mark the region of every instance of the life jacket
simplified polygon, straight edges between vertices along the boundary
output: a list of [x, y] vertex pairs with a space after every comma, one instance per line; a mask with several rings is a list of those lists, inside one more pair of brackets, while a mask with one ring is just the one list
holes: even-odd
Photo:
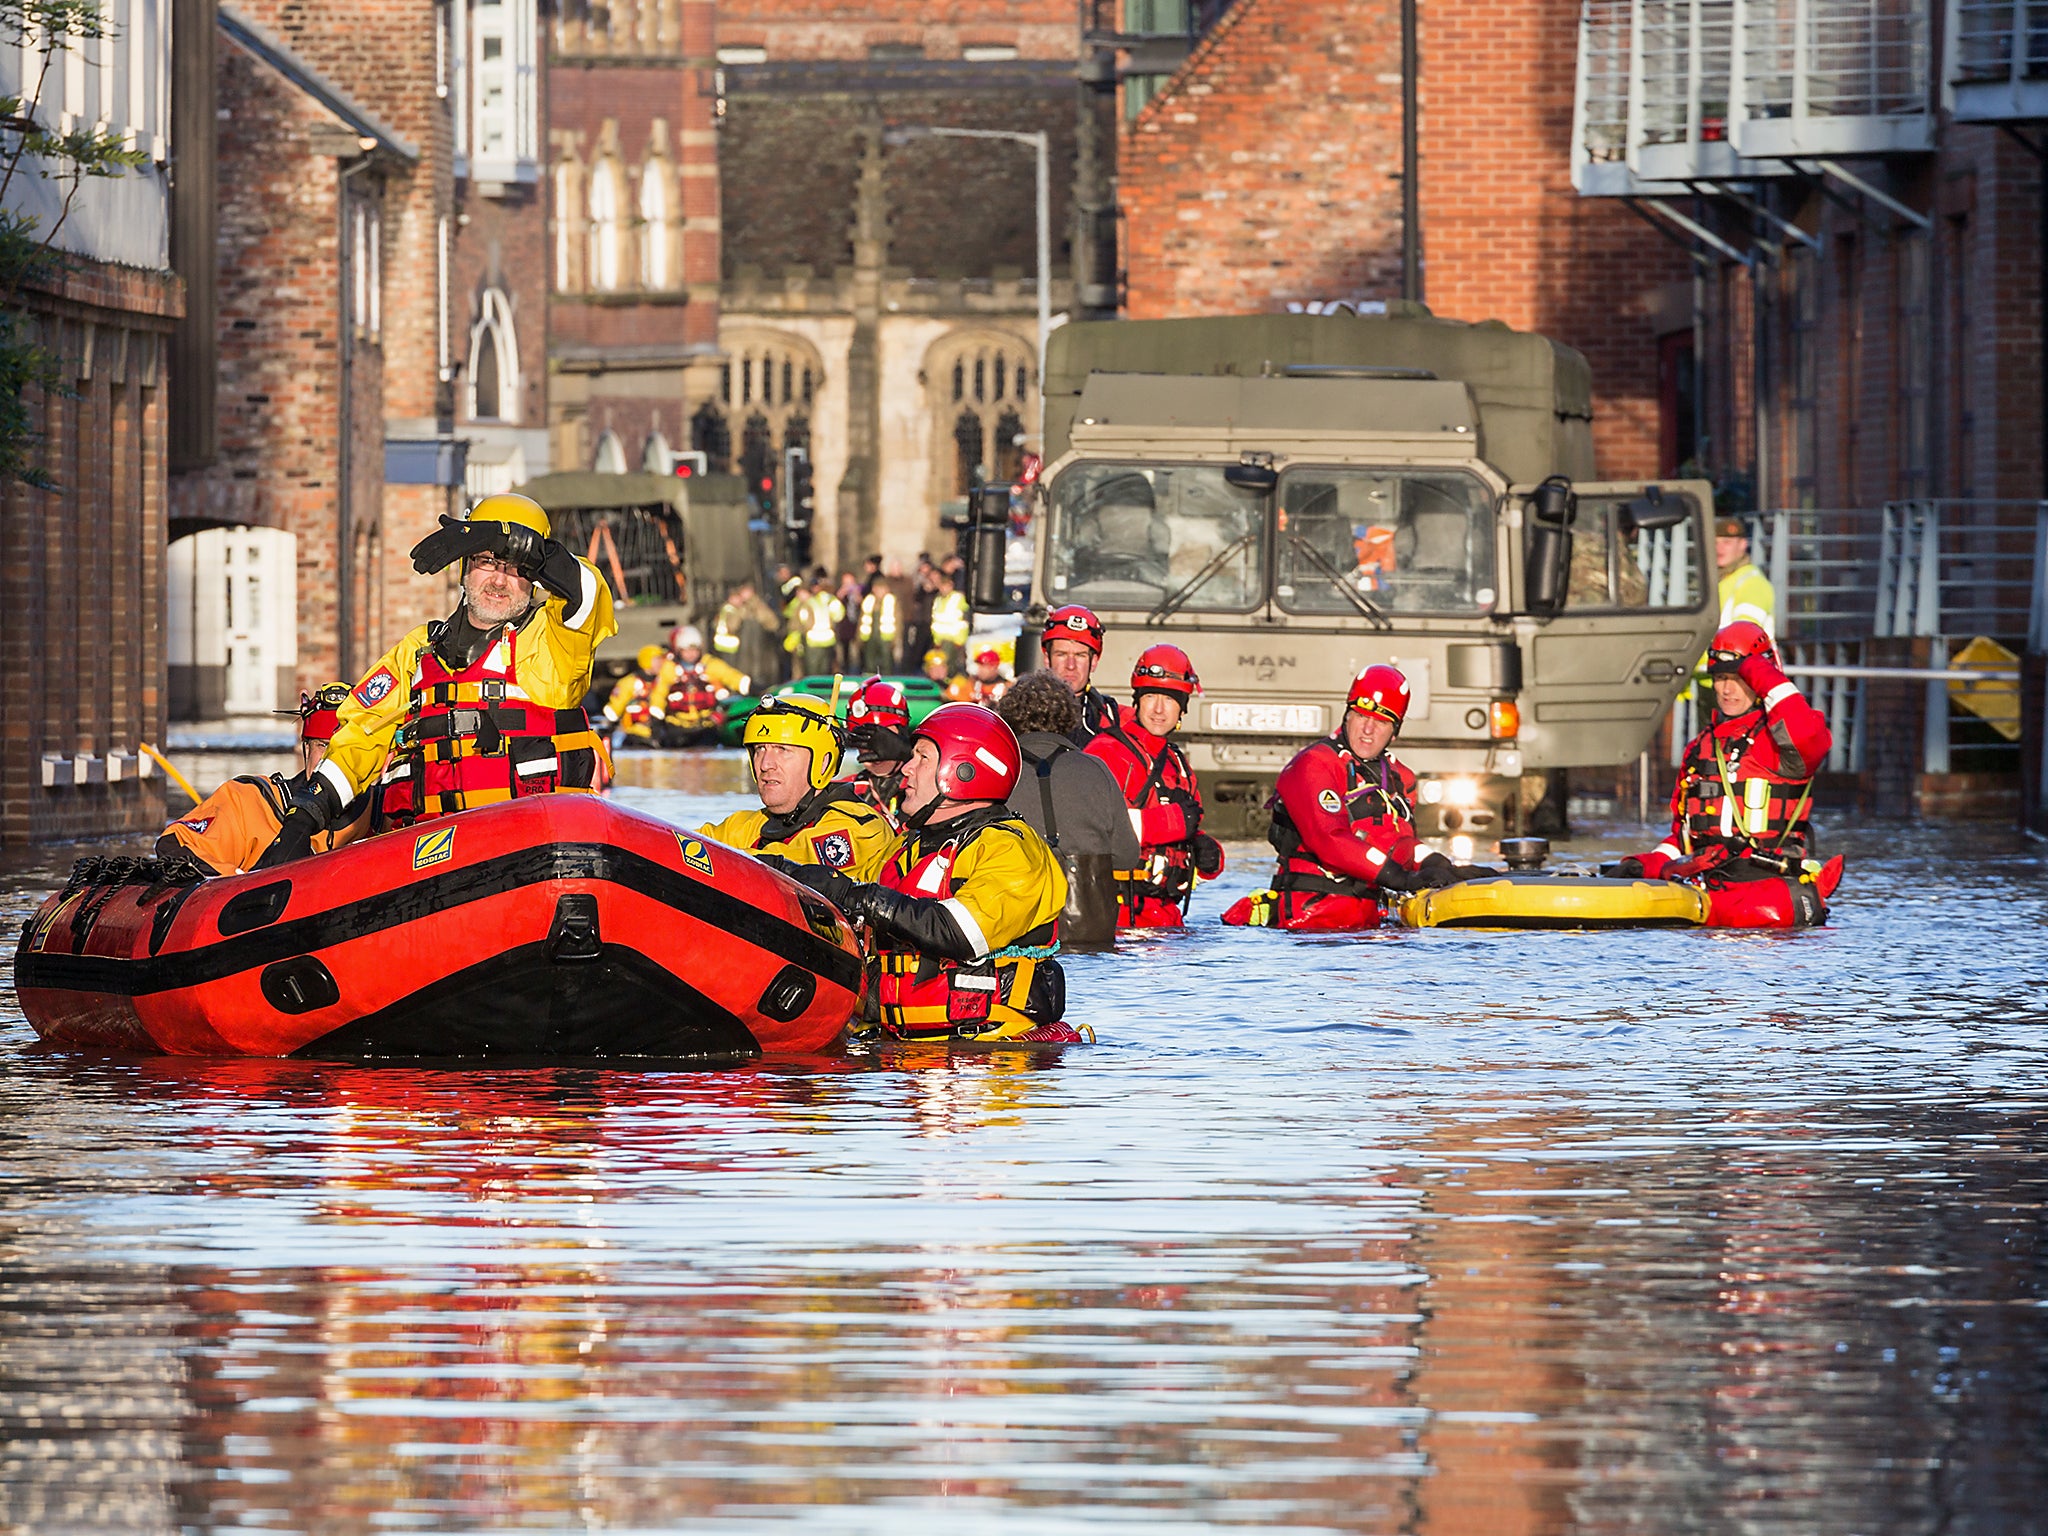
[[1715, 847], [1734, 855], [1761, 855], [1768, 859], [1803, 860], [1810, 842], [1811, 774], [1797, 778], [1759, 760], [1755, 741], [1767, 725], [1767, 715], [1759, 708], [1748, 727], [1724, 736], [1716, 728], [1703, 732], [1690, 743], [1680, 768], [1681, 851], [1689, 856]]
[[379, 823], [404, 826], [420, 818], [558, 790], [591, 791], [596, 774], [599, 741], [583, 708], [553, 710], [529, 702], [517, 679], [516, 630], [505, 627], [469, 666], [452, 670], [435, 649], [441, 626], [434, 626], [415, 664], [407, 715], [397, 731], [382, 782]]
[[[882, 942], [878, 950], [876, 991], [881, 1021], [888, 1033], [904, 1039], [991, 1039], [1059, 1021], [1065, 1010], [1064, 972], [1051, 957], [1059, 945], [1057, 917], [1022, 936], [1013, 944], [973, 962], [941, 958]], [[954, 894], [952, 871], [961, 854], [989, 828], [1013, 818], [1005, 806], [965, 816], [930, 831], [914, 829], [882, 872], [880, 884], [918, 898], [945, 900]]]
[[[1389, 774], [1386, 752], [1367, 765], [1333, 739], [1324, 739], [1307, 749], [1337, 753], [1345, 769], [1344, 811], [1356, 829], [1391, 830], [1403, 824], [1413, 825], [1414, 813], [1398, 774]], [[1276, 891], [1368, 897], [1380, 890], [1374, 882], [1329, 869], [1309, 854], [1283, 800], [1277, 794], [1268, 801], [1271, 818], [1267, 835], [1279, 858], [1273, 887]]]
[[1070, 737], [1077, 745], [1085, 747], [1095, 736], [1119, 724], [1121, 717], [1120, 707], [1115, 700], [1097, 689], [1089, 687], [1080, 694], [1081, 721]]
[[696, 667], [682, 665], [671, 680], [660, 706], [654, 713], [668, 724], [684, 730], [713, 728], [721, 722], [720, 707], [723, 695], [711, 684], [703, 671]]
[[[1123, 882], [1126, 907], [1134, 911], [1146, 896], [1175, 908], [1183, 908], [1195, 884], [1194, 845], [1192, 837], [1171, 843], [1147, 845], [1142, 851], [1143, 865]], [[1164, 740], [1156, 757], [1147, 755], [1126, 731], [1121, 713], [1108, 721], [1100, 734], [1110, 737], [1141, 764], [1150, 763], [1150, 770], [1136, 797], [1130, 799], [1131, 808], [1141, 810], [1164, 802], [1158, 791], [1167, 787], [1198, 795], [1197, 778], [1182, 749], [1171, 738]]]

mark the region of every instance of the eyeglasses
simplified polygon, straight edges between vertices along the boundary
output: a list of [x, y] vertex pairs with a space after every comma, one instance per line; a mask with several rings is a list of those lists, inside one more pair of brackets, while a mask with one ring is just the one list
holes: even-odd
[[470, 557], [469, 567], [472, 571], [493, 572], [504, 574], [522, 580], [530, 580], [517, 564], [488, 554], [482, 554]]

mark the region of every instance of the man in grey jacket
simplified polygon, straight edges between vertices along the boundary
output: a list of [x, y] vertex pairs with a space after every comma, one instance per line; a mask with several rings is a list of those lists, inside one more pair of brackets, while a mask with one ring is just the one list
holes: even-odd
[[1009, 798], [1009, 811], [1025, 820], [1043, 837], [1068, 874], [1069, 898], [1060, 920], [1061, 942], [1068, 947], [1109, 947], [1114, 942], [1119, 878], [1140, 865], [1142, 854], [1124, 797], [1108, 766], [1075, 746], [1070, 737], [1080, 718], [1080, 702], [1061, 680], [1043, 671], [1018, 678], [994, 708], [1018, 736], [1025, 770]]

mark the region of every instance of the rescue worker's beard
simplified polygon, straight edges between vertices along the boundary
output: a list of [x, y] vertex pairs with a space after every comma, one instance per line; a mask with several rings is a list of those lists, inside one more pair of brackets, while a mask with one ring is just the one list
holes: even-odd
[[488, 629], [512, 622], [525, 614], [532, 605], [532, 591], [522, 596], [516, 595], [494, 600], [478, 591], [471, 577], [465, 576], [463, 587], [463, 600], [472, 622], [481, 628]]

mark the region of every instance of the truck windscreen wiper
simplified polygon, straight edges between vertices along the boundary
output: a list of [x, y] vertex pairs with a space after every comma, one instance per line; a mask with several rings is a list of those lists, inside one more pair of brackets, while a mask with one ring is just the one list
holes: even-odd
[[1177, 612], [1235, 556], [1249, 548], [1259, 536], [1259, 530], [1255, 528], [1221, 550], [1192, 578], [1179, 589], [1163, 599], [1148, 615], [1145, 622], [1149, 625], [1155, 624]]
[[1378, 628], [1392, 629], [1392, 621], [1379, 606], [1354, 587], [1322, 553], [1297, 534], [1288, 534], [1289, 542], [1299, 555], [1313, 565], [1352, 606]]

